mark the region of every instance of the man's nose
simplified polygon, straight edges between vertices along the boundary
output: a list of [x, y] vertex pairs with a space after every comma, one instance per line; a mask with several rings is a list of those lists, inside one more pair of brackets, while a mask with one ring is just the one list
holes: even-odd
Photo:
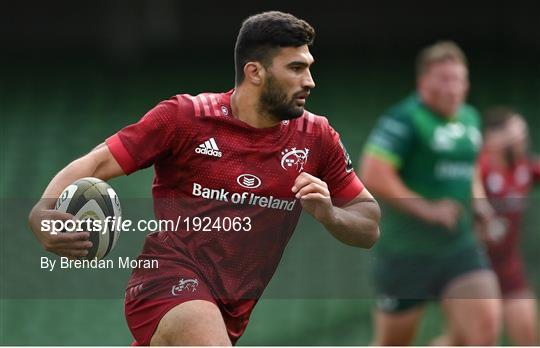
[[315, 83], [309, 70], [308, 69], [305, 78], [303, 82], [303, 87], [310, 88], [308, 89], [312, 89], [315, 87]]

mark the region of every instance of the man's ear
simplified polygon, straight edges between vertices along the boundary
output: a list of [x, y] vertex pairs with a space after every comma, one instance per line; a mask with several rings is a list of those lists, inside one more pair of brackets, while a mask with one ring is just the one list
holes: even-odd
[[261, 63], [257, 62], [248, 62], [244, 67], [244, 71], [245, 79], [252, 83], [253, 84], [259, 86], [263, 83], [266, 71], [264, 67]]

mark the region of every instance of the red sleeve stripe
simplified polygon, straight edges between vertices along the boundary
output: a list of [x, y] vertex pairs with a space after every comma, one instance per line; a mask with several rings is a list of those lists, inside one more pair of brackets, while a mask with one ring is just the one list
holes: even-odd
[[303, 117], [300, 117], [297, 122], [297, 129], [298, 131], [302, 131], [303, 127]]
[[313, 128], [314, 120], [314, 115], [308, 112], [307, 115], [307, 133], [311, 133]]
[[215, 116], [220, 116], [221, 114], [216, 98], [216, 97], [214, 94], [210, 94], [209, 96], [212, 106]]
[[353, 179], [350, 183], [340, 190], [332, 195], [332, 201], [339, 206], [345, 205], [360, 194], [365, 188], [363, 184], [355, 174]]
[[205, 95], [204, 94], [200, 94], [202, 95], [199, 95], [204, 112], [203, 116], [207, 116], [211, 115], [210, 110], [208, 104], [208, 100], [207, 100]]
[[132, 173], [138, 169], [138, 167], [135, 161], [129, 153], [122, 142], [118, 134], [114, 134], [105, 141], [111, 153], [118, 163], [126, 175]]
[[297, 126], [297, 130], [301, 132], [303, 130], [304, 124], [304, 117], [299, 117], [301, 118], [298, 118]]
[[201, 111], [200, 102], [198, 98], [199, 97], [191, 97], [192, 103], [193, 101], [194, 108], [194, 112], [196, 117], [200, 117], [201, 115]]

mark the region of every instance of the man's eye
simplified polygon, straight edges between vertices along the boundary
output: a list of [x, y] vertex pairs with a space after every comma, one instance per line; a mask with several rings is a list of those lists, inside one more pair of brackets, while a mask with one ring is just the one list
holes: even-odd
[[298, 66], [293, 66], [292, 68], [291, 66], [291, 70], [296, 71], [294, 72], [298, 72], [302, 70], [302, 67]]

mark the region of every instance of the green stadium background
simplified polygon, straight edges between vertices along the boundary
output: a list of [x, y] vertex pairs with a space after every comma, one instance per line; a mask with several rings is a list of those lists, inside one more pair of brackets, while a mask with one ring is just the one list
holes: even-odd
[[[317, 61], [312, 70], [317, 86], [307, 103], [311, 111], [328, 117], [341, 136], [355, 162], [376, 119], [385, 109], [412, 91], [414, 86], [414, 57], [419, 48], [438, 39], [455, 39], [469, 55], [472, 86], [469, 101], [481, 110], [493, 104], [506, 104], [516, 107], [529, 120], [534, 150], [540, 154], [540, 31], [537, 24], [540, 12], [537, 4], [523, 3], [496, 5], [489, 3], [450, 8], [445, 12], [428, 2], [419, 2], [415, 8], [383, 2], [367, 5], [342, 2], [315, 6], [306, 1], [284, 6], [243, 2], [227, 5], [218, 2], [201, 4], [176, 1], [100, 1], [74, 9], [68, 1], [28, 8], [16, 4], [2, 12], [2, 40], [8, 48], [0, 59], [1, 171], [0, 196], [2, 203], [0, 261], [0, 290], [6, 289], [6, 282], [22, 281], [29, 292], [43, 285], [27, 274], [19, 274], [10, 259], [44, 253], [27, 227], [25, 219], [31, 202], [37, 199], [52, 176], [67, 163], [88, 151], [124, 125], [134, 122], [158, 102], [175, 94], [229, 90], [233, 85], [233, 43], [242, 18], [261, 10], [274, 9], [289, 11], [310, 21], [319, 32], [313, 51]], [[2, 291], [0, 306], [0, 345], [128, 345], [132, 341], [123, 316], [123, 294], [107, 299], [65, 299], [43, 296], [9, 296]], [[365, 283], [365, 295], [349, 298], [303, 298], [299, 296], [270, 296], [260, 301], [240, 345], [367, 345], [372, 336], [370, 284]], [[351, 267], [354, 271], [350, 277], [368, 283], [369, 252], [341, 246], [308, 217], [303, 217], [271, 285], [287, 283], [279, 271], [302, 259], [302, 244], [314, 238], [331, 250], [308, 255], [312, 268], [331, 269]], [[523, 242], [530, 277], [538, 295], [540, 290], [539, 215], [540, 192], [537, 186], [532, 196]], [[128, 177], [115, 179], [111, 183], [123, 201], [150, 196], [152, 168]], [[430, 305], [422, 323], [416, 344], [425, 344], [441, 330], [442, 321], [438, 307]], [[356, 264], [339, 264], [340, 253], [346, 253]], [[20, 204], [14, 216], [10, 204]], [[118, 249], [127, 239], [121, 236]]]

